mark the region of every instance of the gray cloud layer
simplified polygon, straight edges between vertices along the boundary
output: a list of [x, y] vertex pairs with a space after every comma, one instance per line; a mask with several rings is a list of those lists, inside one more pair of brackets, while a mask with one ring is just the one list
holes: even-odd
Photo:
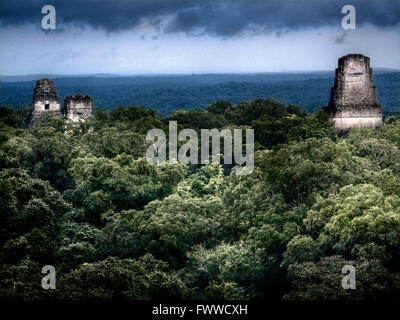
[[[400, 23], [400, 0], [394, 0], [121, 0], [115, 1], [101, 0], [14, 0], [9, 2], [5, 0], [0, 0], [0, 21], [2, 25], [18, 25], [26, 23], [40, 23], [42, 15], [41, 10], [42, 6], [49, 4], [55, 5], [57, 12], [57, 22], [59, 27], [68, 24], [76, 24], [83, 27], [88, 26], [104, 29], [109, 32], [115, 32], [135, 28], [144, 20], [154, 26], [161, 28], [163, 32], [183, 32], [189, 34], [206, 34], [222, 37], [229, 37], [248, 32], [290, 31], [305, 28], [312, 28], [330, 25], [339, 25], [342, 17], [341, 8], [347, 4], [353, 4], [357, 9], [357, 24], [369, 23], [380, 27], [394, 26]], [[170, 17], [169, 23], [165, 24], [164, 17]]]

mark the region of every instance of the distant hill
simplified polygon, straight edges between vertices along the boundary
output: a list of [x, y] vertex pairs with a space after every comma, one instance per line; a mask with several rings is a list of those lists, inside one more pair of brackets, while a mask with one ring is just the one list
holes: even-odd
[[113, 74], [97, 73], [99, 74], [83, 75], [61, 75], [42, 74], [20, 75], [0, 75], [0, 81], [3, 82], [14, 82], [31, 81], [41, 79], [43, 78], [54, 79], [72, 77], [72, 78], [83, 77], [117, 77], [121, 75]]
[[389, 73], [394, 72], [400, 72], [400, 69], [391, 68], [377, 67], [379, 68], [374, 68], [374, 73], [391, 72]]
[[[296, 104], [309, 111], [316, 111], [319, 107], [327, 105], [330, 95], [330, 89], [333, 85], [334, 72], [323, 72], [293, 73], [232, 74], [173, 75], [145, 76], [128, 76], [106, 75], [49, 77], [53, 79], [57, 87], [58, 93], [62, 100], [68, 95], [79, 93], [91, 95], [96, 106], [109, 110], [118, 106], [129, 105], [144, 106], [152, 108], [165, 115], [175, 109], [185, 109], [204, 108], [209, 104], [218, 99], [226, 99], [235, 104], [241, 101], [245, 101], [261, 98], [274, 97], [286, 104]], [[400, 112], [400, 72], [391, 72], [379, 69], [374, 72], [374, 82], [377, 87], [379, 103], [383, 106], [383, 110], [386, 115], [395, 112]], [[0, 105], [10, 105], [14, 107], [26, 105], [31, 102], [36, 77], [44, 77], [44, 75], [31, 75], [29, 80], [13, 82], [3, 78], [0, 83]]]

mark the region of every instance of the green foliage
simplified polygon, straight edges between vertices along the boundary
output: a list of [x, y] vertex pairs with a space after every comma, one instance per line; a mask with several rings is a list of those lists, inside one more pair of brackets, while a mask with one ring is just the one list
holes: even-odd
[[94, 261], [97, 255], [94, 243], [101, 234], [102, 231], [89, 224], [85, 223], [65, 222], [62, 226], [61, 231], [58, 235], [57, 240], [59, 244], [56, 254], [56, 260], [59, 268], [67, 270], [79, 266], [81, 263]]
[[202, 243], [208, 246], [214, 244], [218, 241], [220, 224], [218, 221], [218, 213], [223, 211], [222, 200], [211, 196], [200, 198], [172, 195], [162, 201], [156, 200], [148, 204], [143, 211], [131, 213], [133, 223], [140, 234], [142, 244], [147, 251], [170, 262], [175, 265], [181, 264], [184, 257], [184, 253], [190, 249], [193, 245]]
[[59, 230], [63, 216], [70, 210], [70, 205], [63, 200], [60, 194], [51, 187], [48, 182], [31, 178], [25, 171], [18, 169], [6, 169], [0, 172], [0, 185], [4, 187], [4, 197], [0, 203], [2, 226], [2, 239], [9, 239], [18, 235], [22, 235], [36, 227], [41, 229], [51, 234]]
[[226, 112], [230, 111], [231, 107], [232, 109], [232, 104], [230, 101], [222, 100], [218, 100], [214, 102], [207, 107], [207, 111], [213, 113], [219, 114], [223, 114]]
[[93, 263], [84, 263], [80, 267], [65, 275], [59, 280], [59, 293], [62, 299], [75, 300], [96, 300], [137, 299], [141, 300], [156, 299], [181, 299], [187, 297], [190, 292], [176, 276], [166, 273], [167, 269], [167, 265], [163, 262], [155, 259], [148, 254], [136, 260], [128, 259], [119, 259], [114, 257], [110, 257], [104, 260]]
[[101, 232], [96, 236], [94, 244], [96, 249], [96, 259], [104, 259], [109, 256], [114, 256], [122, 258], [134, 258], [139, 257], [144, 250], [140, 242], [140, 235], [134, 226], [125, 219], [121, 219], [115, 215], [106, 214], [107, 223], [105, 227], [101, 229]]
[[274, 119], [280, 118], [286, 115], [286, 107], [274, 99], [257, 99], [251, 102], [243, 102], [238, 104], [227, 116], [231, 119], [238, 125], [250, 125], [252, 121], [259, 119], [264, 116]]
[[322, 254], [322, 253], [317, 242], [313, 240], [310, 236], [302, 236], [298, 235], [293, 237], [287, 245], [287, 249], [283, 255], [284, 260], [283, 264], [287, 266], [298, 263], [316, 261]]
[[288, 201], [304, 201], [313, 192], [322, 192], [327, 193], [334, 192], [341, 187], [353, 183], [362, 182], [361, 175], [364, 169], [372, 168], [371, 164], [362, 158], [355, 156], [352, 149], [347, 142], [342, 140], [337, 143], [327, 138], [318, 139], [316, 138], [311, 138], [304, 141], [282, 145], [281, 147], [266, 155], [265, 161], [262, 165], [266, 172], [268, 181], [272, 184], [276, 190], [282, 192]]
[[237, 287], [237, 283], [227, 282], [211, 282], [209, 286], [205, 290], [205, 294], [203, 298], [207, 300], [244, 300], [250, 297], [245, 295]]
[[337, 195], [333, 195], [325, 199], [320, 198], [308, 213], [306, 220], [307, 228], [315, 234], [319, 233], [319, 240], [322, 246], [340, 254], [368, 259], [374, 257], [378, 258], [385, 264], [398, 268], [399, 255], [398, 248], [400, 244], [400, 213], [399, 209], [400, 201], [399, 196], [387, 196], [377, 187], [370, 185], [350, 185], [342, 188]]
[[357, 149], [355, 153], [356, 155], [361, 157], [366, 158], [371, 161], [375, 168], [379, 170], [389, 169], [398, 176], [400, 173], [400, 151], [398, 147], [392, 144], [388, 140], [373, 138], [365, 139], [359, 141], [354, 141], [354, 144]]
[[[291, 280], [291, 291], [283, 297], [284, 299], [297, 300], [338, 300], [385, 299], [396, 299], [399, 295], [398, 289], [399, 281], [399, 274], [392, 275], [375, 260], [369, 261], [348, 261], [340, 256], [327, 256], [316, 263], [310, 262], [306, 262], [294, 265], [290, 268], [289, 277]], [[343, 276], [341, 272], [344, 265], [353, 265], [356, 269], [356, 290], [343, 290], [341, 283]]]
[[189, 266], [184, 271], [187, 276], [188, 282], [191, 286], [195, 286], [206, 287], [206, 294], [210, 294], [210, 290], [216, 290], [216, 284], [225, 284], [225, 291], [227, 284], [232, 283], [238, 284], [232, 296], [238, 295], [239, 291], [242, 298], [250, 293], [255, 294], [258, 286], [264, 275], [265, 266], [261, 257], [251, 250], [251, 248], [245, 242], [238, 242], [232, 245], [223, 243], [212, 249], [208, 250], [202, 246], [198, 246], [189, 256]]
[[5, 300], [45, 300], [51, 298], [54, 293], [49, 290], [44, 290], [41, 286], [41, 281], [42, 277], [40, 273], [41, 269], [38, 263], [28, 259], [26, 259], [14, 264], [6, 264], [1, 266], [0, 271], [0, 299]]
[[[118, 211], [134, 208], [141, 208], [150, 201], [166, 195], [171, 192], [175, 186], [186, 174], [186, 168], [181, 164], [155, 166], [151, 165], [144, 159], [135, 160], [130, 156], [122, 154], [113, 159], [89, 157], [83, 158], [77, 158], [73, 160], [69, 172], [74, 179], [78, 189], [68, 191], [67, 195], [69, 199], [85, 209], [85, 215], [88, 215], [93, 209], [98, 213], [103, 213], [95, 210], [100, 207], [103, 212], [114, 208]], [[82, 193], [82, 196], [76, 195], [76, 193]]]
[[[21, 300], [202, 299], [399, 299], [400, 281], [400, 122], [397, 116], [388, 117], [380, 130], [356, 129], [339, 138], [323, 110], [310, 115], [295, 105], [285, 105], [273, 99], [259, 99], [234, 105], [225, 100], [217, 100], [205, 110], [177, 110], [163, 118], [154, 111], [139, 107], [119, 107], [109, 113], [100, 109], [79, 128], [72, 127], [58, 117], [43, 117], [35, 127], [26, 128], [26, 108], [15, 109], [0, 107], [0, 299]], [[149, 164], [144, 157], [148, 145], [145, 138], [148, 130], [158, 127], [168, 133], [168, 121], [178, 121], [178, 128], [219, 129], [251, 128], [255, 130], [256, 149], [254, 172], [247, 176], [236, 176], [230, 166], [216, 165]], [[57, 290], [42, 290], [40, 267], [53, 264], [57, 271]], [[357, 290], [341, 289], [342, 267], [348, 263], [357, 267]]]
[[87, 152], [97, 157], [105, 157], [112, 158], [123, 153], [131, 155], [136, 158], [145, 155], [145, 152], [149, 144], [146, 141], [145, 136], [128, 130], [122, 131], [115, 128], [104, 128], [97, 131], [89, 132], [82, 137], [82, 141], [87, 148]]
[[[327, 115], [322, 110], [317, 113], [309, 116], [300, 114], [301, 116], [296, 115], [295, 113], [276, 119], [272, 118], [269, 116], [264, 116], [252, 122], [252, 126], [255, 131], [255, 140], [267, 148], [271, 148], [277, 145], [293, 141], [302, 141], [314, 137], [319, 139], [328, 138], [336, 140], [337, 136], [332, 124], [328, 122]], [[292, 106], [291, 111], [295, 112]]]
[[223, 115], [209, 112], [200, 109], [196, 109], [192, 111], [182, 110], [175, 110], [165, 118], [166, 125], [170, 121], [177, 121], [178, 124], [184, 128], [190, 128], [195, 130], [206, 129], [221, 128], [226, 126], [230, 123]]
[[144, 107], [140, 107], [119, 107], [112, 110], [109, 115], [109, 119], [114, 122], [120, 121], [124, 122], [128, 121], [133, 122], [140, 119], [148, 116], [152, 117], [156, 117], [156, 112], [153, 110], [148, 110]]

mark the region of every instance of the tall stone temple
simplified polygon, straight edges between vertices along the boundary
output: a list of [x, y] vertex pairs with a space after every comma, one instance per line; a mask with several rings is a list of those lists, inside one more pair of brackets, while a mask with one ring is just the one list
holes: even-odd
[[377, 99], [376, 88], [373, 84], [372, 68], [370, 68], [370, 58], [360, 54], [349, 54], [339, 59], [339, 64], [336, 70], [334, 86], [331, 90], [331, 96], [329, 106], [325, 108], [329, 116], [329, 121], [333, 122], [338, 132], [344, 133], [353, 128], [367, 127], [374, 129], [382, 125], [382, 111]]
[[53, 81], [46, 79], [37, 80], [36, 85], [34, 92], [32, 105], [33, 109], [30, 117], [29, 124], [33, 125], [39, 120], [42, 115], [47, 114], [52, 114], [56, 116], [61, 116], [60, 100], [57, 95], [56, 89]]
[[61, 117], [63, 116], [74, 126], [79, 126], [80, 123], [85, 121], [85, 119], [93, 114], [93, 100], [88, 96], [82, 96], [78, 94], [73, 97], [68, 95], [64, 102], [64, 115], [62, 114], [59, 96], [58, 98], [54, 82], [48, 79], [40, 79], [36, 81], [36, 85], [34, 91], [31, 117], [30, 115], [29, 125], [33, 125], [45, 114], [50, 114]]

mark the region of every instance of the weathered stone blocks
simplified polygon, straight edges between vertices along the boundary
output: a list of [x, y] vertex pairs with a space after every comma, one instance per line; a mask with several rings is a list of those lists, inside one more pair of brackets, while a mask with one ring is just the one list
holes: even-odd
[[331, 90], [331, 96], [329, 106], [325, 108], [328, 113], [330, 121], [334, 123], [335, 128], [340, 132], [346, 132], [353, 128], [366, 127], [375, 129], [382, 124], [382, 111], [377, 101], [376, 88], [373, 84], [372, 68], [370, 68], [370, 58], [360, 54], [349, 54], [339, 59], [339, 65], [336, 70], [334, 87]]
[[[41, 79], [36, 81], [36, 85], [34, 91], [31, 117], [30, 115], [29, 125], [33, 125], [45, 114], [51, 114], [57, 116], [62, 117], [62, 114], [60, 106], [60, 101], [53, 81], [46, 79]], [[79, 126], [80, 123], [85, 121], [84, 119], [92, 115], [93, 113], [93, 100], [88, 96], [83, 96], [78, 94], [73, 97], [69, 96], [65, 99], [64, 110], [64, 117], [71, 122], [73, 126]]]
[[88, 96], [83, 96], [78, 94], [74, 96], [70, 96], [66, 97], [64, 107], [65, 118], [70, 121], [74, 125], [79, 125], [80, 122], [84, 122], [84, 119], [92, 115], [93, 111], [93, 103], [92, 99]]
[[32, 103], [33, 107], [29, 122], [29, 125], [33, 125], [45, 114], [52, 114], [57, 116], [61, 116], [60, 102], [57, 94], [55, 86], [53, 81], [46, 79], [41, 79], [36, 81], [36, 85], [34, 90], [33, 101]]

